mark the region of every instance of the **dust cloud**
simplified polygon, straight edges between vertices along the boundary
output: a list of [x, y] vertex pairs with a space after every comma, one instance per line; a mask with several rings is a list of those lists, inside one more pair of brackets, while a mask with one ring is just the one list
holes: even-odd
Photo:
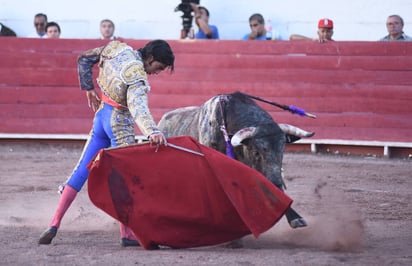
[[327, 251], [346, 252], [358, 252], [362, 251], [365, 240], [365, 232], [364, 221], [359, 210], [349, 200], [345, 198], [342, 192], [329, 186], [327, 182], [323, 181], [318, 181], [314, 187], [312, 196], [314, 201], [313, 208], [316, 208], [316, 212], [322, 214], [315, 216], [305, 215], [305, 210], [297, 210], [308, 222], [308, 227], [294, 229], [290, 228], [285, 217], [270, 230], [262, 235], [257, 240], [250, 236], [244, 239], [244, 247], [269, 249], [274, 248], [304, 248], [313, 248]]

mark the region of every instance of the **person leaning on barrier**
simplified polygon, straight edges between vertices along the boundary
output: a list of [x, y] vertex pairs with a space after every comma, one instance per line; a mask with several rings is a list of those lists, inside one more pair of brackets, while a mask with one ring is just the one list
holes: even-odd
[[251, 31], [251, 32], [245, 35], [242, 39], [245, 40], [266, 40], [266, 34], [265, 21], [262, 15], [257, 13], [252, 15], [251, 15], [249, 19], [249, 24]]
[[407, 35], [403, 32], [404, 22], [404, 21], [401, 16], [397, 15], [390, 15], [387, 19], [386, 23], [386, 27], [388, 32], [388, 35], [380, 39], [380, 41], [412, 41], [412, 37], [411, 37]]
[[325, 42], [330, 41], [334, 41], [332, 38], [334, 31], [333, 32], [334, 24], [332, 20], [327, 18], [323, 18], [318, 21], [318, 30], [317, 32], [318, 38], [312, 38], [301, 35], [295, 34], [290, 35], [290, 36], [289, 40], [293, 41], [300, 40], [318, 41], [322, 43]]

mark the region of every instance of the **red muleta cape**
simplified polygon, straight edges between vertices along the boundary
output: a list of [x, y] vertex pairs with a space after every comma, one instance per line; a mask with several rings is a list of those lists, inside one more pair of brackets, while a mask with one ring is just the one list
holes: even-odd
[[128, 146], [101, 150], [89, 166], [88, 191], [90, 199], [96, 206], [132, 229], [143, 248], [150, 249], [157, 245], [162, 245], [174, 248], [185, 248], [214, 245], [238, 239], [251, 233], [256, 237], [271, 228], [282, 216], [293, 201], [257, 171], [219, 152], [201, 144], [191, 137], [170, 137], [167, 142], [202, 153], [204, 156], [198, 155], [163, 145], [156, 150], [156, 146], [148, 144]]

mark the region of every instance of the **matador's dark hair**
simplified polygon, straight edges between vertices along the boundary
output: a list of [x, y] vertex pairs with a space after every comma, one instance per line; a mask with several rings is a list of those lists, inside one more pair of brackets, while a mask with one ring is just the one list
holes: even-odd
[[166, 41], [162, 40], [155, 40], [148, 43], [142, 48], [139, 49], [142, 55], [142, 59], [145, 60], [151, 55], [152, 55], [154, 60], [162, 63], [169, 67], [172, 72], [173, 72], [174, 68], [174, 63], [175, 57], [172, 50], [170, 46]]

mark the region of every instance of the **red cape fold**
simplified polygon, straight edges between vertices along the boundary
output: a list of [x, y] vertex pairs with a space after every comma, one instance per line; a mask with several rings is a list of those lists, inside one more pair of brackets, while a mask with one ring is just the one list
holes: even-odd
[[143, 248], [150, 249], [157, 245], [162, 245], [174, 248], [185, 248], [214, 245], [238, 239], [251, 233], [256, 237], [269, 229], [279, 220], [293, 201], [257, 171], [219, 152], [201, 144], [189, 136], [168, 138], [168, 142], [204, 154], [203, 156], [162, 145], [156, 150], [156, 146], [148, 144], [128, 146], [101, 150], [89, 166], [88, 191], [90, 199], [96, 206], [132, 229]]

